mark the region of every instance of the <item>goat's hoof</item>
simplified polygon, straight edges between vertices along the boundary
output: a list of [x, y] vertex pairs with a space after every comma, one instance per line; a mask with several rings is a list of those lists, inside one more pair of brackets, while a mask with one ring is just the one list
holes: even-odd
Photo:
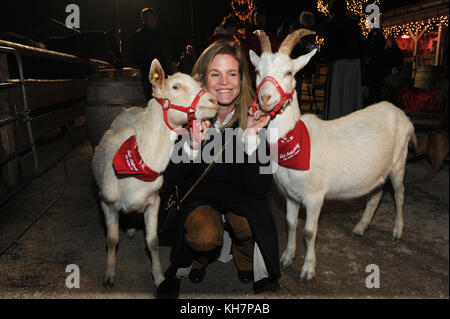
[[355, 226], [355, 227], [352, 232], [352, 235], [357, 235], [355, 236], [362, 237], [364, 234], [364, 229], [361, 227]]
[[104, 279], [103, 284], [104, 287], [108, 287], [110, 288], [114, 286], [115, 282], [114, 278], [113, 278], [108, 277]]
[[399, 242], [401, 240], [402, 236], [402, 231], [398, 231], [397, 229], [394, 229], [393, 234], [393, 241], [395, 242]]
[[283, 266], [287, 267], [287, 266], [291, 265], [293, 260], [293, 256], [289, 253], [286, 250], [282, 255], [280, 260]]
[[303, 269], [300, 275], [300, 280], [303, 282], [310, 282], [315, 276], [315, 270]]
[[136, 234], [136, 230], [135, 228], [131, 228], [127, 230], [127, 237], [130, 239], [134, 238], [134, 237]]
[[154, 280], [156, 288], [158, 288], [165, 279], [165, 276], [157, 276], [159, 277], [154, 279]]

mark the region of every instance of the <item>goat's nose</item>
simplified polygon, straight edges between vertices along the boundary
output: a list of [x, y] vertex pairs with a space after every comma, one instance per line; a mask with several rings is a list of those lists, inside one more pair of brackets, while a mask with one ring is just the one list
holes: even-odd
[[263, 95], [261, 98], [262, 102], [266, 104], [267, 104], [270, 99], [271, 99], [271, 95]]
[[218, 101], [214, 98], [209, 98], [208, 101], [213, 104], [216, 104], [217, 102]]

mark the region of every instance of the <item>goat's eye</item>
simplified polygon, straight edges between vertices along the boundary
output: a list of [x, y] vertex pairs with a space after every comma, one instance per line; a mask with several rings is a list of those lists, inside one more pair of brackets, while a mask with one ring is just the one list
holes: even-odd
[[287, 71], [285, 75], [288, 76], [292, 76], [293, 73], [290, 71], [288, 71], [288, 73]]
[[176, 90], [180, 87], [177, 85], [173, 85], [172, 89], [173, 88], [175, 90]]

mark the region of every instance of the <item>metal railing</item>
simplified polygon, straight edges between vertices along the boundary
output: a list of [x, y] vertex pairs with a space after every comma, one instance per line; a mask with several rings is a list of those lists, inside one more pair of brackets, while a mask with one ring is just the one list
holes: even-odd
[[15, 105], [15, 111], [11, 115], [0, 119], [0, 127], [4, 126], [13, 122], [17, 124], [25, 122], [29, 139], [29, 143], [0, 159], [0, 166], [2, 166], [13, 159], [31, 150], [34, 162], [34, 171], [33, 175], [11, 190], [4, 196], [0, 198], [0, 205], [1, 205], [17, 193], [31, 181], [37, 173], [39, 168], [37, 154], [32, 132], [31, 124], [30, 111], [27, 100], [23, 70], [21, 57], [19, 53], [15, 48], [0, 46], [0, 52], [6, 53], [14, 56], [17, 63], [19, 74], [19, 82], [8, 82], [0, 83], [0, 89], [5, 89], [16, 86], [20, 86], [21, 90], [22, 104], [22, 108], [20, 111]]

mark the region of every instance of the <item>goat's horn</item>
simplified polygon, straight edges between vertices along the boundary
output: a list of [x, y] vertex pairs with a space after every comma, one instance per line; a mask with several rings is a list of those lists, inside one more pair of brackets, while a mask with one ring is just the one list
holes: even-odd
[[293, 48], [300, 40], [302, 38], [305, 36], [315, 34], [315, 32], [310, 30], [304, 29], [298, 29], [287, 36], [282, 43], [279, 48], [278, 52], [282, 52], [288, 55], [289, 56]]
[[261, 54], [265, 52], [273, 53], [272, 52], [271, 45], [269, 37], [266, 34], [263, 30], [257, 30], [253, 32], [259, 39], [261, 46]]

